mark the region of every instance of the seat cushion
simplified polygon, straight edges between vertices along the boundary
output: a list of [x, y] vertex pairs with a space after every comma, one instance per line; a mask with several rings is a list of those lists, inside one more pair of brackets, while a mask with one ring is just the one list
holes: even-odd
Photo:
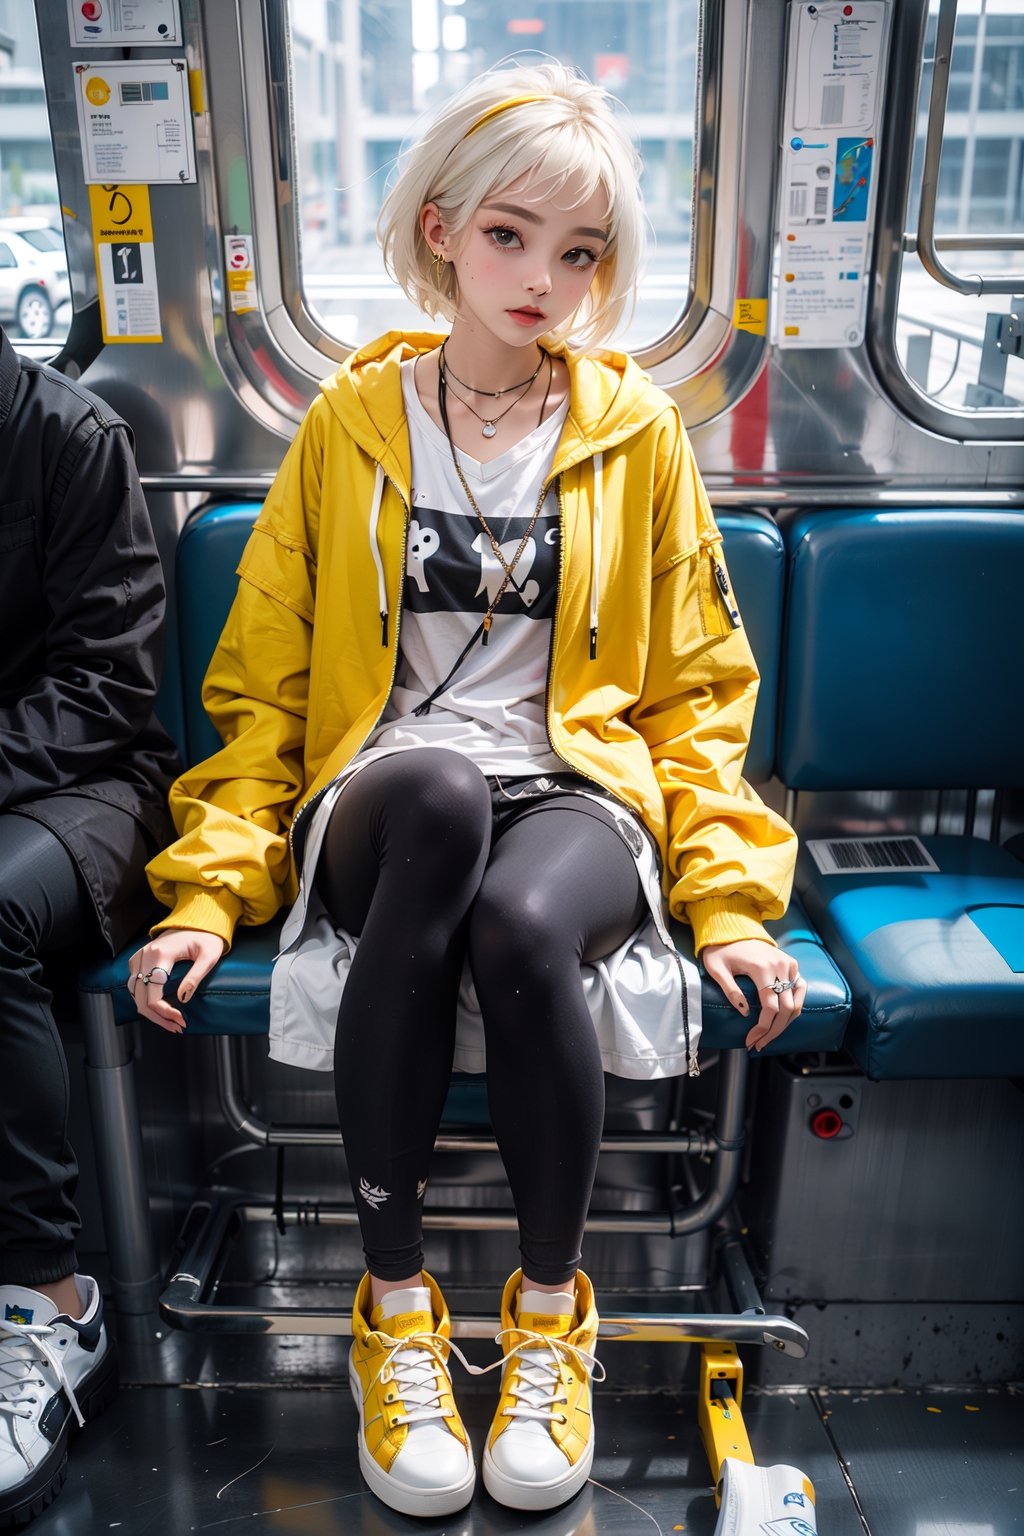
[[845, 1044], [870, 1078], [1012, 1077], [1024, 1074], [1024, 866], [1004, 849], [977, 839], [947, 836], [920, 839], [938, 866], [935, 871], [821, 875], [806, 848], [800, 854], [796, 881], [808, 913], [852, 988], [854, 1006]]
[[[238, 927], [232, 948], [198, 989], [184, 1012], [192, 1035], [266, 1035], [269, 1028], [269, 985], [273, 959], [278, 949], [279, 922], [256, 928]], [[778, 942], [797, 956], [801, 971], [808, 981], [808, 994], [802, 1016], [766, 1052], [774, 1054], [839, 1048], [850, 1010], [850, 992], [807, 920], [797, 901], [784, 918], [769, 926]], [[718, 986], [705, 977], [703, 993], [704, 1023], [703, 1050], [714, 1050], [742, 1046], [750, 1025], [726, 1001]], [[135, 1008], [125, 984], [128, 956], [139, 946], [135, 943], [113, 959], [94, 964], [83, 971], [79, 984], [84, 992], [111, 994], [119, 1023], [135, 1018]], [[692, 958], [691, 930], [677, 926], [674, 937], [681, 952]], [[189, 968], [183, 963], [173, 969], [169, 991], [173, 991]], [[754, 989], [744, 982], [749, 1001], [755, 1002]]]

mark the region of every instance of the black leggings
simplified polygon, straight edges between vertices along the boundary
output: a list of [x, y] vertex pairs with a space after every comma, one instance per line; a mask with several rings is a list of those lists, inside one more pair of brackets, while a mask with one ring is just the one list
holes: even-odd
[[635, 930], [646, 907], [634, 859], [617, 830], [592, 803], [565, 796], [523, 803], [523, 811], [495, 822], [489, 782], [472, 762], [451, 750], [409, 750], [370, 764], [345, 788], [331, 817], [316, 874], [317, 890], [335, 924], [360, 937], [339, 1010], [334, 1087], [368, 1268], [380, 1280], [403, 1279], [422, 1267], [421, 1198], [452, 1071], [458, 986], [467, 951], [484, 1021], [490, 1115], [517, 1211], [524, 1272], [539, 1283], [566, 1283], [575, 1273], [595, 1173], [604, 1111], [604, 1079], [596, 1035], [583, 993], [580, 964], [609, 954]]

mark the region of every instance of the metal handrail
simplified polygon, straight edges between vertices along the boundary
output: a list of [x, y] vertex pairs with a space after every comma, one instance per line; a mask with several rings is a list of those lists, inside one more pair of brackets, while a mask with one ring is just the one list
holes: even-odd
[[[935, 237], [933, 243], [936, 250], [958, 250], [1011, 251], [1024, 249], [1024, 231], [1017, 233], [992, 233], [981, 235], [944, 235]], [[903, 251], [912, 254], [918, 250], [918, 235], [914, 232], [906, 232], [903, 237]]]
[[935, 233], [935, 217], [939, 174], [957, 10], [957, 0], [940, 0], [923, 169], [917, 237], [917, 253], [924, 267], [937, 282], [959, 293], [976, 296], [986, 293], [1016, 294], [1024, 290], [1024, 273], [1006, 277], [973, 275], [965, 276], [955, 273], [940, 260]]

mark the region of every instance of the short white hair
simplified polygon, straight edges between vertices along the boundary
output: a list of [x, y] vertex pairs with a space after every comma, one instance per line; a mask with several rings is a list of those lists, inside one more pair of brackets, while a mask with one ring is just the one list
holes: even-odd
[[454, 320], [458, 307], [457, 281], [449, 263], [438, 269], [420, 226], [420, 212], [429, 203], [436, 204], [444, 227], [457, 240], [486, 199], [522, 180], [556, 192], [571, 181], [582, 203], [600, 188], [606, 196], [609, 236], [588, 293], [575, 314], [548, 335], [553, 342], [570, 338], [578, 345], [606, 344], [635, 309], [637, 284], [646, 244], [646, 221], [640, 189], [641, 159], [607, 92], [558, 62], [488, 70], [445, 103], [422, 136], [399, 156], [397, 178], [386, 195], [376, 227], [387, 269], [409, 298], [430, 316]]

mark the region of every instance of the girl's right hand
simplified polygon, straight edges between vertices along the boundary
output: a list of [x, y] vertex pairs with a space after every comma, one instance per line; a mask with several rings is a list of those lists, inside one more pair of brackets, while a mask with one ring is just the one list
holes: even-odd
[[139, 1014], [172, 1033], [181, 1033], [186, 1027], [186, 1020], [178, 1009], [164, 999], [164, 989], [174, 964], [184, 960], [192, 961], [191, 966], [178, 988], [177, 996], [180, 1003], [187, 1003], [199, 982], [211, 971], [226, 949], [225, 940], [207, 931], [170, 929], [160, 933], [131, 956], [127, 984]]

